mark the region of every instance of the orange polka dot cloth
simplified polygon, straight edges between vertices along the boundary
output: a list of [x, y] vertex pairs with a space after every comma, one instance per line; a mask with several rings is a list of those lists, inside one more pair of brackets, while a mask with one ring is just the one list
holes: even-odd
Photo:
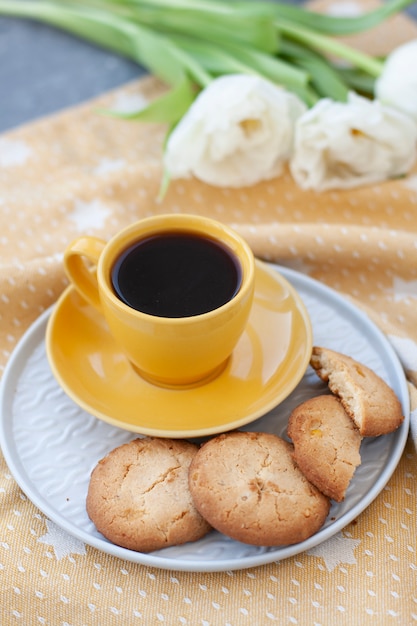
[[[226, 626], [288, 624], [331, 626], [346, 624], [408, 626], [417, 622], [417, 391], [417, 169], [402, 179], [349, 191], [309, 192], [298, 189], [289, 175], [252, 187], [232, 190], [211, 187], [196, 181], [173, 181], [163, 202], [158, 201], [165, 127], [121, 121], [98, 114], [99, 107], [130, 110], [160, 94], [162, 86], [151, 77], [122, 87], [94, 101], [22, 127], [0, 136], [0, 365], [4, 369], [23, 334], [57, 299], [66, 285], [61, 256], [66, 245], [82, 232], [108, 238], [134, 220], [157, 213], [182, 212], [207, 215], [229, 224], [246, 237], [258, 257], [285, 266], [326, 285], [365, 312], [382, 331], [398, 355], [407, 377], [411, 411], [411, 426], [404, 452], [391, 478], [368, 507], [333, 536], [303, 552], [254, 567], [219, 571], [186, 571], [157, 567], [104, 552], [74, 536], [39, 510], [19, 486], [3, 456], [0, 461], [0, 625], [82, 626], [149, 625]], [[417, 27], [404, 16], [400, 16], [355, 41], [376, 55], [399, 43], [417, 36]], [[42, 380], [37, 384], [39, 354], [33, 366], [30, 411], [41, 411], [44, 402], [54, 403], [42, 394]], [[13, 434], [27, 448], [37, 451], [47, 442], [47, 434], [21, 431]], [[76, 463], [68, 457], [66, 471], [70, 477]], [[33, 474], [42, 480], [41, 469], [34, 462]], [[52, 498], [54, 481], [45, 489]], [[372, 3], [364, 2], [358, 7], [368, 9]], [[65, 443], [66, 431], [58, 434]]]

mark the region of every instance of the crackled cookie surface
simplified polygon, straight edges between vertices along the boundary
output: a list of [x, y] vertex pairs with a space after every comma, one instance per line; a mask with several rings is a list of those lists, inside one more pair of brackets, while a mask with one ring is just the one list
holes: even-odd
[[315, 346], [312, 351], [311, 364], [321, 379], [328, 383], [329, 388], [341, 401], [346, 411], [354, 421], [362, 436], [378, 436], [392, 432], [400, 426], [404, 418], [401, 405], [394, 391], [371, 369], [348, 356], [322, 347]]
[[95, 466], [91, 476], [87, 498], [87, 512], [98, 530], [113, 543], [129, 549], [146, 552], [199, 539], [209, 531], [210, 527], [197, 511], [193, 503], [188, 486], [188, 468], [198, 449], [196, 445], [186, 441], [154, 438], [138, 438], [113, 450]]
[[313, 483], [322, 493], [339, 502], [343, 500], [356, 468], [361, 463], [360, 448], [362, 438], [358, 430], [338, 399], [332, 395], [322, 395], [308, 400], [297, 406], [290, 415], [288, 426], [288, 434], [294, 445], [294, 458], [298, 466], [309, 481]]
[[245, 543], [266, 546], [293, 544], [304, 540], [316, 532], [323, 525], [329, 511], [329, 499], [307, 480], [296, 465], [292, 457], [293, 446], [276, 435], [265, 433], [236, 431], [218, 436], [205, 443], [195, 456], [190, 466], [189, 475], [190, 490], [197, 508], [213, 527], [228, 536]]

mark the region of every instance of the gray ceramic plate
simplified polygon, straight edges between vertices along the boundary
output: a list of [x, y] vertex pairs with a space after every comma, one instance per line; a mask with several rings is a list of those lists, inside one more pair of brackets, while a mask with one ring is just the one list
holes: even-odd
[[[394, 434], [363, 441], [361, 450], [362, 462], [356, 472], [344, 502], [332, 505], [327, 521], [321, 530], [304, 542], [290, 546], [267, 548], [244, 545], [213, 531], [200, 541], [147, 554], [131, 551], [112, 544], [96, 531], [85, 510], [85, 501], [91, 469], [108, 451], [134, 438], [136, 434], [117, 428], [86, 413], [67, 396], [55, 380], [46, 358], [44, 338], [50, 311], [45, 312], [25, 334], [11, 357], [3, 377], [0, 400], [1, 415], [0, 428], [0, 441], [7, 464], [21, 488], [32, 501], [48, 518], [77, 539], [104, 552], [136, 563], [174, 570], [211, 572], [247, 568], [281, 560], [309, 549], [330, 538], [361, 513], [375, 498], [385, 486], [398, 464], [406, 442], [409, 426], [409, 398], [403, 370], [388, 340], [363, 313], [333, 291], [308, 277], [282, 267], [275, 267], [299, 292], [310, 314], [315, 345], [322, 345], [350, 355], [375, 370], [396, 392], [403, 406], [405, 421]], [[293, 407], [310, 397], [324, 392], [326, 388], [309, 367], [298, 386], [284, 402], [243, 429], [272, 432], [284, 437], [288, 418]]]

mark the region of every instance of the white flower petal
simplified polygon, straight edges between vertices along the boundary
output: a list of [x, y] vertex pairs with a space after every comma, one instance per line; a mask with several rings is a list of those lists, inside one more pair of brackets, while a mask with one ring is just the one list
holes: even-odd
[[313, 189], [320, 191], [337, 188], [351, 188], [380, 181], [407, 173], [416, 158], [417, 126], [411, 119], [400, 112], [377, 101], [371, 101], [350, 92], [347, 103], [335, 102], [329, 99], [322, 100], [298, 119], [296, 124], [294, 152], [290, 162], [291, 173], [298, 185], [305, 189]]
[[409, 115], [417, 122], [417, 39], [408, 42], [398, 47], [387, 57], [382, 74], [377, 80], [375, 84], [375, 95], [379, 100], [396, 108]]
[[25, 142], [18, 139], [9, 139], [5, 137], [0, 139], [0, 167], [12, 167], [25, 165], [32, 155], [32, 148]]
[[241, 75], [227, 75], [214, 80], [198, 97], [170, 136], [167, 145], [164, 159], [166, 168], [172, 178], [185, 178], [194, 176], [207, 183], [219, 186], [241, 187], [275, 177], [281, 173], [283, 165], [291, 155], [295, 120], [306, 110], [305, 105], [294, 95], [260, 77]]

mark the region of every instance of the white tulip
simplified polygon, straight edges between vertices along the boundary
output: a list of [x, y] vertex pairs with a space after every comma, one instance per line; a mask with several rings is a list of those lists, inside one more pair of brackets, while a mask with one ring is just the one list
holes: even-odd
[[395, 49], [387, 58], [384, 64], [382, 73], [375, 83], [375, 96], [381, 101], [398, 109], [411, 116], [417, 124], [417, 39], [408, 42]]
[[294, 153], [290, 163], [291, 172], [298, 185], [304, 189], [313, 189], [319, 191], [341, 188], [351, 188], [380, 181], [406, 174], [416, 159], [417, 125], [409, 117], [396, 110], [377, 101], [372, 101], [350, 92], [347, 103], [335, 102], [329, 99], [322, 99], [297, 121], [296, 127]]
[[292, 150], [295, 120], [306, 110], [304, 103], [295, 95], [260, 77], [236, 74], [223, 76], [214, 80], [201, 92], [185, 115], [170, 135], [164, 155], [164, 164], [170, 178], [188, 178], [193, 176], [209, 184], [217, 186], [242, 187], [275, 177], [282, 173], [283, 165], [289, 158]]

